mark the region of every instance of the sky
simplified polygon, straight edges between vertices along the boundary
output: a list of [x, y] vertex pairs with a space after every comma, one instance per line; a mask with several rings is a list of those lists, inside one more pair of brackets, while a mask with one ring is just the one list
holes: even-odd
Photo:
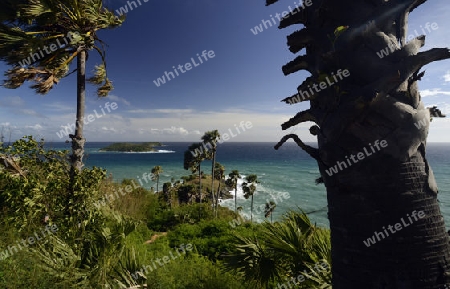
[[[204, 132], [217, 129], [221, 134], [229, 132], [232, 142], [264, 141], [277, 143], [286, 133], [296, 133], [305, 141], [314, 143], [315, 139], [308, 130], [312, 123], [304, 123], [288, 131], [281, 131], [281, 124], [299, 112], [310, 107], [308, 102], [291, 106], [279, 101], [295, 93], [297, 87], [310, 73], [298, 72], [285, 77], [280, 67], [298, 56], [289, 52], [285, 37], [303, 26], [299, 25], [280, 30], [275, 26], [264, 28], [255, 35], [255, 27], [275, 15], [299, 4], [293, 0], [281, 0], [276, 4], [266, 7], [265, 0], [230, 0], [226, 1], [196, 0], [139, 0], [133, 9], [123, 0], [105, 0], [105, 6], [115, 11], [128, 6], [127, 20], [120, 28], [98, 32], [99, 37], [108, 45], [107, 52], [108, 75], [115, 88], [107, 98], [98, 98], [95, 93], [96, 88], [88, 85], [86, 109], [86, 115], [93, 115], [85, 126], [86, 141], [131, 141], [192, 142], [199, 141]], [[23, 87], [13, 90], [0, 87], [0, 132], [3, 126], [6, 140], [19, 138], [25, 135], [43, 136], [47, 142], [68, 140], [60, 131], [75, 122], [76, 102], [76, 79], [74, 74], [61, 80], [51, 92], [44, 96], [35, 94], [27, 82]], [[436, 23], [438, 29], [426, 33], [426, 44], [421, 51], [436, 47], [450, 47], [450, 39], [448, 31], [450, 27], [450, 3], [446, 0], [429, 1], [410, 14], [409, 33], [421, 32], [426, 23]], [[450, 115], [450, 61], [446, 60], [426, 65], [426, 75], [419, 84], [423, 101], [426, 106], [437, 105], [445, 113]], [[430, 126], [428, 142], [450, 142], [450, 119], [434, 119]], [[87, 70], [91, 74], [95, 65], [100, 63], [98, 56], [91, 51]], [[158, 78], [166, 77], [166, 71], [172, 80], [162, 83]], [[190, 63], [182, 72], [173, 68]], [[4, 72], [9, 68], [0, 61], [0, 71]]]

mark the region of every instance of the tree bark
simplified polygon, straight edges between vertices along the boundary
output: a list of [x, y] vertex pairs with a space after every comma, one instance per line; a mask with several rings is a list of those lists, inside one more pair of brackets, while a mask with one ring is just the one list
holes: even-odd
[[253, 209], [253, 195], [252, 193], [251, 200], [251, 221], [252, 223]]
[[199, 200], [201, 204], [202, 202], [202, 195], [201, 180], [202, 176], [201, 175], [201, 163], [200, 161], [198, 165], [199, 175]]
[[211, 185], [211, 191], [213, 207], [215, 217], [217, 217], [216, 211], [217, 209], [217, 201], [216, 197], [214, 193], [214, 182], [215, 176], [214, 178], [215, 160], [215, 151], [214, 148], [212, 153], [213, 155], [212, 161], [211, 178], [212, 178]]
[[77, 105], [76, 122], [75, 135], [71, 135], [72, 141], [72, 155], [71, 159], [72, 165], [72, 175], [81, 172], [83, 166], [84, 148], [85, 140], [83, 136], [84, 123], [85, 109], [85, 101], [86, 71], [86, 50], [81, 50], [77, 57]]
[[[334, 83], [314, 94], [314, 98], [309, 99], [312, 108], [299, 114], [282, 125], [283, 130], [310, 120], [316, 123], [309, 131], [318, 138], [318, 149], [307, 146], [295, 135], [286, 135], [275, 148], [292, 137], [299, 146], [317, 160], [322, 180], [326, 186], [331, 234], [333, 289], [401, 289], [445, 289], [450, 283], [450, 251], [449, 240], [437, 198], [438, 189], [431, 169], [426, 158], [426, 140], [428, 133], [430, 114], [422, 103], [416, 82], [424, 75], [418, 72], [423, 66], [434, 61], [450, 58], [450, 51], [442, 47], [419, 53], [419, 49], [424, 45], [425, 37], [421, 36], [405, 44], [408, 14], [427, 0], [370, 1], [342, 0], [319, 0], [280, 22], [280, 28], [301, 23], [305, 25], [303, 32], [295, 32], [287, 38], [292, 51], [296, 52], [302, 47], [306, 47], [306, 54], [282, 67], [286, 75], [301, 69], [309, 71], [311, 75], [299, 88], [322, 83], [327, 77], [334, 79]], [[377, 52], [392, 46], [395, 51], [381, 58]], [[350, 76], [337, 79], [331, 78], [340, 71], [347, 70]], [[419, 128], [415, 125], [425, 120], [427, 124]], [[308, 31], [306, 39], [297, 39]], [[291, 96], [282, 101], [289, 102], [295, 97]], [[278, 1], [267, 0], [267, 5]]]
[[235, 212], [237, 215], [237, 179], [234, 181], [236, 181], [235, 188]]
[[160, 191], [159, 190], [159, 175], [158, 173], [157, 180], [157, 188], [156, 192]]

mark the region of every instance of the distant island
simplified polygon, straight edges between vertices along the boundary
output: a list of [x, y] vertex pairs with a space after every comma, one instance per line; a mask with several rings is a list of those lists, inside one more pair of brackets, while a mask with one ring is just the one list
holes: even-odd
[[100, 151], [105, 151], [124, 152], [153, 152], [158, 151], [153, 148], [155, 147], [162, 146], [163, 144], [159, 142], [147, 142], [143, 143], [114, 143], [105, 147], [100, 149]]

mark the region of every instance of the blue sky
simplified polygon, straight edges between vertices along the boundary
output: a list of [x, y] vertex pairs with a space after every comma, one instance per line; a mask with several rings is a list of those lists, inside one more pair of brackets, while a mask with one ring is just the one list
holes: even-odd
[[[95, 88], [88, 85], [86, 114], [101, 115], [85, 126], [86, 141], [198, 141], [204, 131], [216, 129], [222, 132], [232, 129], [242, 121], [252, 123], [252, 128], [233, 137], [230, 141], [261, 141], [276, 142], [287, 133], [294, 131], [305, 141], [315, 141], [308, 131], [311, 123], [303, 124], [288, 132], [282, 131], [280, 125], [301, 110], [307, 109], [309, 104], [305, 103], [289, 106], [279, 101], [296, 92], [296, 87], [309, 75], [303, 71], [284, 77], [280, 67], [297, 56], [288, 51], [286, 36], [301, 26], [281, 30], [273, 26], [256, 35], [250, 30], [277, 13], [281, 13], [296, 5], [297, 1], [285, 0], [267, 7], [264, 0], [230, 0], [226, 1], [192, 0], [179, 1], [167, 0], [140, 0], [141, 5], [135, 0], [138, 7], [129, 11], [124, 25], [117, 29], [99, 32], [99, 36], [109, 45], [107, 49], [108, 72], [116, 88], [108, 98], [98, 99], [95, 95]], [[8, 136], [11, 130], [12, 140], [30, 134], [44, 136], [47, 141], [63, 141], [68, 138], [59, 138], [57, 133], [64, 127], [75, 122], [76, 90], [75, 74], [64, 79], [46, 96], [37, 95], [27, 85], [15, 90], [0, 88], [0, 128], [5, 127], [4, 133]], [[426, 45], [423, 50], [433, 47], [450, 47], [449, 26], [450, 5], [441, 1], [429, 1], [411, 14], [409, 25], [411, 33], [427, 23], [436, 22], [439, 28], [426, 34]], [[425, 66], [426, 74], [419, 85], [426, 106], [437, 105], [450, 116], [450, 73], [449, 60]], [[177, 66], [190, 62], [205, 50], [214, 52], [215, 56], [158, 87], [153, 82]], [[450, 142], [450, 119], [434, 119], [430, 126], [429, 142]], [[114, 11], [128, 4], [126, 0], [106, 0], [105, 5]], [[88, 71], [92, 71], [94, 65], [99, 63], [98, 57], [92, 51], [88, 63]], [[118, 109], [101, 114], [106, 102], [117, 102]], [[0, 71], [6, 71], [7, 67], [0, 62]]]

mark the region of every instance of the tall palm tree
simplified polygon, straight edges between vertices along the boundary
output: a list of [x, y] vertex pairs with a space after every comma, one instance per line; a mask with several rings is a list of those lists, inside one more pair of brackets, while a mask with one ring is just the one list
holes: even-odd
[[276, 203], [273, 201], [268, 201], [270, 202], [266, 202], [265, 207], [265, 217], [266, 219], [269, 215], [271, 219], [271, 223], [273, 222], [272, 217], [272, 215], [276, 207]]
[[[75, 133], [70, 135], [72, 142], [72, 176], [81, 170], [83, 166], [84, 147], [85, 141], [83, 133], [85, 109], [86, 63], [88, 52], [94, 50], [100, 54], [102, 63], [96, 67], [94, 76], [87, 81], [98, 86], [97, 95], [104, 98], [113, 89], [112, 82], [108, 79], [106, 70], [105, 47], [103, 42], [99, 39], [97, 34], [98, 30], [114, 28], [119, 26], [125, 21], [125, 16], [118, 17], [111, 11], [102, 6], [103, 0], [32, 0], [10, 1], [0, 3], [0, 59], [12, 67], [5, 73], [6, 79], [3, 86], [7, 88], [15, 89], [22, 86], [25, 81], [35, 82], [31, 87], [39, 94], [47, 94], [60, 80], [75, 71], [77, 72], [77, 101]], [[70, 73], [70, 65], [76, 58], [76, 69]]]
[[[220, 134], [217, 129], [216, 130], [210, 131], [205, 132], [201, 139], [202, 139], [204, 145], [205, 151], [207, 158], [212, 160], [211, 171], [211, 192], [213, 204], [213, 208], [216, 209], [216, 206], [217, 200], [215, 196], [214, 189], [214, 184], [215, 176], [214, 172], [215, 168], [215, 163], [217, 147], [217, 140], [220, 139]], [[206, 148], [210, 149], [206, 151]]]
[[217, 181], [218, 179], [218, 186], [217, 193], [215, 199], [216, 200], [215, 207], [216, 216], [217, 218], [218, 210], [218, 203], [222, 180], [224, 179], [225, 169], [225, 167], [221, 164], [218, 162], [216, 162], [215, 165], [214, 173], [214, 177]]
[[202, 176], [201, 171], [201, 162], [206, 159], [205, 153], [203, 150], [203, 145], [200, 141], [200, 143], [195, 143], [191, 144], [185, 152], [184, 155], [184, 169], [187, 170], [191, 170], [192, 174], [198, 172], [199, 174], [199, 196], [200, 204], [202, 201], [202, 195], [201, 180]]
[[159, 179], [160, 175], [163, 171], [162, 167], [158, 165], [158, 166], [153, 167], [151, 171], [152, 176], [151, 177], [152, 181], [156, 181], [157, 183], [157, 187], [156, 192], [160, 191], [159, 190]]
[[253, 206], [254, 200], [254, 194], [256, 191], [256, 184], [259, 183], [257, 179], [257, 175], [253, 174], [249, 175], [245, 178], [246, 181], [242, 184], [242, 188], [244, 193], [244, 196], [247, 200], [250, 196], [251, 198], [251, 223], [252, 221]]
[[[320, 181], [326, 185], [331, 233], [333, 274], [333, 288], [382, 288], [388, 285], [393, 288], [441, 288], [450, 283], [450, 251], [449, 240], [437, 198], [438, 188], [426, 157], [426, 139], [429, 127], [430, 113], [421, 100], [417, 82], [425, 75], [420, 70], [429, 63], [450, 58], [450, 49], [436, 48], [426, 51], [418, 52], [425, 43], [425, 35], [419, 36], [406, 43], [408, 16], [427, 0], [353, 1], [318, 0], [320, 1], [305, 1], [306, 5], [295, 10], [281, 20], [279, 29], [300, 23], [305, 26], [287, 37], [290, 52], [297, 53], [305, 48], [306, 52], [281, 68], [285, 75], [304, 69], [311, 74], [297, 89], [298, 93], [282, 100], [288, 104], [310, 101], [310, 108], [297, 114], [282, 125], [283, 131], [306, 121], [316, 122], [309, 130], [318, 140], [318, 148], [305, 145], [297, 135], [289, 134], [277, 144], [276, 149], [290, 138], [317, 161], [321, 175]], [[383, 229], [407, 219], [414, 212], [423, 212], [424, 217], [406, 225], [402, 230], [387, 231]], [[376, 235], [378, 240], [374, 245], [368, 246], [363, 242]], [[383, 56], [376, 53], [387, 49], [391, 53]], [[267, 6], [278, 0], [267, 0]], [[426, 124], [417, 128], [416, 123]]]
[[235, 194], [234, 193], [235, 205], [235, 212], [237, 215], [237, 191], [238, 179], [241, 178], [241, 175], [240, 175], [238, 170], [233, 170], [232, 172], [228, 174], [228, 179], [226, 180], [227, 184], [230, 188], [234, 188]]

